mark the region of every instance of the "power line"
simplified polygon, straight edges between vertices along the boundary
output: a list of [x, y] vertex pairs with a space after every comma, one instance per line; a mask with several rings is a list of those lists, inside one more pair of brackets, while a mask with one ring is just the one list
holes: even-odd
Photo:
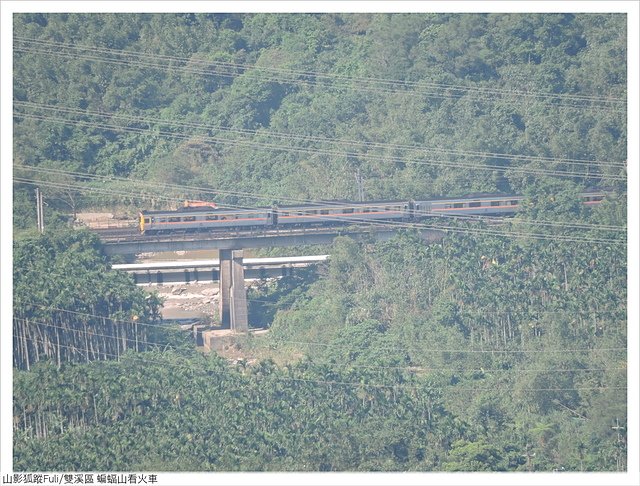
[[321, 76], [338, 79], [354, 80], [358, 82], [373, 81], [385, 84], [425, 87], [452, 88], [458, 90], [477, 90], [482, 92], [516, 94], [528, 97], [532, 96], [557, 97], [586, 100], [624, 103], [627, 99], [588, 95], [562, 94], [528, 91], [516, 91], [508, 89], [501, 89], [427, 82], [415, 82], [396, 79], [392, 79], [365, 77], [357, 77], [312, 71], [303, 71], [255, 65], [189, 58], [156, 54], [138, 51], [127, 51], [119, 49], [63, 43], [14, 35], [14, 39], [29, 44], [43, 44], [48, 46], [68, 48], [76, 50], [91, 50], [96, 52], [120, 55], [129, 55], [141, 57], [145, 59], [152, 57], [164, 60], [174, 60], [194, 64], [202, 64], [207, 67], [211, 65], [245, 69], [257, 69], [270, 72], [300, 75], [311, 75], [315, 77]]
[[80, 115], [85, 115], [109, 118], [118, 118], [127, 119], [133, 122], [156, 123], [178, 126], [185, 128], [195, 128], [254, 136], [277, 137], [283, 139], [296, 141], [330, 143], [358, 148], [363, 146], [367, 147], [416, 151], [421, 150], [465, 157], [475, 157], [536, 162], [564, 163], [572, 165], [582, 165], [591, 166], [595, 164], [605, 165], [609, 168], [626, 168], [626, 163], [597, 160], [536, 156], [530, 156], [522, 154], [494, 153], [490, 152], [468, 151], [404, 144], [399, 144], [341, 139], [312, 136], [301, 136], [290, 133], [241, 129], [222, 126], [209, 125], [202, 123], [168, 120], [155, 117], [145, 117], [101, 111], [84, 110], [39, 103], [14, 100], [14, 106], [29, 108], [36, 108], [48, 111], [55, 111]]
[[[420, 352], [429, 354], [438, 353], [445, 353], [494, 354], [548, 354], [582, 352], [615, 352], [626, 351], [627, 347], [613, 347], [609, 348], [575, 348], [535, 350], [527, 349], [512, 350], [502, 349], [484, 349], [480, 350], [450, 349], [419, 349]], [[341, 348], [345, 347], [351, 349], [348, 345], [314, 342], [290, 341], [281, 341], [286, 344], [292, 344], [325, 347], [336, 347]], [[395, 349], [404, 351], [408, 348], [400, 348], [380, 346], [378, 349]]]
[[[457, 391], [496, 391], [500, 387], [478, 388], [470, 388], [458, 387], [454, 384], [436, 385], [430, 384], [421, 386], [402, 383], [393, 385], [377, 383], [347, 382], [332, 380], [321, 380], [298, 378], [283, 376], [274, 377], [272, 376], [264, 377], [254, 374], [251, 377], [268, 381], [274, 381], [301, 382], [322, 385], [339, 385], [360, 388], [380, 388], [403, 389], [424, 390], [425, 386], [430, 389], [443, 389], [447, 387], [452, 387]], [[591, 390], [601, 390], [612, 389], [627, 390], [626, 386], [602, 386], [600, 387], [571, 387], [549, 388], [519, 388], [518, 391], [568, 391]], [[143, 362], [159, 364], [163, 366], [170, 366], [181, 367], [176, 363], [168, 363], [161, 361], [150, 359], [144, 356], [138, 356], [143, 353], [136, 353], [126, 356], [130, 359], [134, 359]], [[228, 370], [223, 371], [199, 368], [188, 366], [192, 370], [201, 373], [206, 376], [213, 374], [228, 376], [232, 372]], [[103, 356], [108, 356], [119, 360], [124, 355], [117, 355], [110, 353], [99, 353]], [[73, 349], [77, 351], [77, 347], [72, 347], [60, 344], [55, 346]], [[32, 337], [32, 341], [39, 342], [45, 344], [46, 342]]]
[[[354, 218], [350, 218], [349, 222], [356, 224], [360, 223], [369, 226], [384, 228], [427, 229], [448, 232], [446, 231], [493, 236], [518, 237], [527, 237], [540, 240], [556, 240], [560, 241], [610, 244], [625, 244], [627, 240], [619, 239], [584, 238], [561, 235], [555, 235], [538, 233], [505, 231], [477, 228], [462, 228], [439, 225], [431, 225], [424, 223], [406, 223], [395, 221], [376, 221]], [[14, 177], [14, 182], [35, 185], [47, 186], [62, 189], [81, 191], [97, 192], [101, 194], [123, 196], [134, 198], [155, 198], [154, 194], [136, 194], [108, 190], [66, 183], [57, 183], [43, 180], [20, 178]], [[322, 216], [317, 220], [345, 222], [338, 217]], [[257, 211], [261, 208], [240, 207], [248, 211]]]
[[[197, 73], [204, 74], [216, 74], [221, 76], [232, 77], [257, 71], [263, 71], [276, 76], [291, 76], [311, 78], [313, 81], [291, 80], [279, 80], [282, 82], [319, 85], [318, 79], [336, 80], [356, 84], [359, 89], [370, 90], [375, 89], [380, 92], [397, 92], [399, 87], [410, 89], [414, 92], [436, 97], [460, 98], [466, 92], [481, 96], [517, 96], [527, 98], [536, 98], [542, 101], [557, 99], [579, 102], [594, 102], [608, 104], [625, 104], [627, 99], [574, 94], [560, 94], [495, 88], [475, 87], [437, 83], [403, 81], [405, 80], [360, 77], [356, 77], [312, 71], [301, 71], [263, 66], [185, 58], [133, 51], [68, 44], [16, 36], [13, 40], [27, 44], [44, 45], [44, 49], [39, 50], [14, 47], [15, 50], [58, 55], [75, 59], [90, 57], [77, 54], [70, 55], [59, 50], [48, 50], [49, 48], [74, 50], [78, 51], [87, 50], [103, 54], [114, 54], [118, 56], [131, 56], [140, 58], [143, 62], [119, 59], [95, 58], [88, 60], [100, 60], [106, 62], [122, 62], [166, 69], [176, 69], [176, 66], [158, 65], [150, 65], [149, 59], [157, 59], [163, 61], [175, 61], [187, 64], [181, 68], [190, 72], [198, 72], [191, 66], [199, 65], [203, 68]], [[438, 93], [431, 91], [419, 91], [426, 89], [448, 90], [449, 93]], [[211, 66], [228, 71], [219, 72], [212, 71]], [[573, 108], [575, 105], [565, 105]]]
[[[362, 154], [323, 149], [315, 149], [296, 147], [242, 140], [231, 140], [218, 137], [201, 135], [197, 137], [199, 141], [215, 145], [216, 143], [243, 146], [256, 147], [271, 150], [344, 157], [352, 156], [381, 162], [420, 165], [489, 171], [524, 173], [542, 176], [601, 178], [605, 177], [611, 180], [620, 181], [627, 180], [626, 176], [616, 175], [600, 175], [581, 172], [575, 172], [539, 169], [526, 167], [510, 167], [491, 165], [483, 165], [428, 159], [414, 159], [391, 156], [386, 157], [370, 154]], [[127, 127], [59, 118], [48, 116], [37, 115], [14, 112], [14, 116], [29, 119], [108, 130], [151, 135], [157, 137], [187, 140], [194, 139], [193, 135], [177, 133], [162, 130], [146, 129], [135, 127]]]
[[[478, 228], [462, 228], [439, 225], [432, 225], [424, 223], [406, 223], [394, 221], [374, 221], [356, 218], [350, 218], [349, 222], [353, 223], [382, 228], [423, 229], [447, 232], [455, 232], [491, 236], [518, 237], [542, 240], [588, 243], [615, 244], [626, 244], [626, 240], [622, 239], [592, 238], [586, 238], [538, 233], [507, 231], [501, 231]], [[62, 189], [70, 189], [81, 191], [97, 192], [102, 194], [123, 196], [134, 198], [156, 198], [151, 194], [135, 194], [113, 191], [67, 183], [59, 183], [42, 180], [14, 177], [14, 183], [47, 186]], [[317, 220], [330, 221], [338, 221], [345, 222], [343, 218], [323, 216]], [[257, 211], [261, 208], [252, 208], [242, 207], [242, 209]]]
[[[330, 364], [319, 362], [317, 365], [322, 368], [339, 369], [343, 371], [352, 369], [369, 369], [400, 370], [410, 372], [446, 371], [455, 372], [466, 372], [470, 373], [477, 372], [508, 372], [509, 374], [522, 373], [543, 373], [560, 372], [564, 373], [583, 372], [590, 372], [619, 371], [627, 369], [626, 367], [584, 368], [527, 369], [511, 368], [507, 369], [503, 368], [471, 368], [424, 367], [419, 365], [389, 366], [376, 365], [336, 364], [336, 366], [330, 366]], [[121, 336], [97, 333], [84, 329], [78, 329], [67, 327], [57, 326], [52, 324], [25, 318], [14, 318], [14, 321], [19, 321], [29, 325], [35, 325], [67, 331], [83, 333], [89, 336], [108, 338], [119, 342], [123, 341], [146, 345], [179, 351], [179, 349], [174, 346], [162, 343], [146, 341], [136, 338], [129, 338]], [[177, 330], [167, 326], [161, 326], [164, 329]], [[78, 352], [83, 350], [73, 346]], [[136, 324], [134, 320], [130, 323]], [[29, 340], [33, 338], [26, 338]]]
[[[626, 168], [626, 163], [595, 160], [543, 157], [512, 154], [451, 150], [437, 148], [367, 142], [316, 137], [303, 137], [277, 132], [264, 132], [229, 128], [190, 122], [179, 122], [151, 117], [144, 117], [95, 111], [80, 110], [69, 108], [59, 108], [52, 105], [44, 105], [15, 101], [14, 105], [27, 108], [38, 108], [48, 111], [56, 111], [73, 114], [127, 119], [133, 122], [148, 124], [151, 131], [150, 123], [178, 126], [189, 129], [198, 128], [245, 134], [267, 136], [274, 136], [291, 140], [327, 142], [358, 147], [365, 145], [382, 148], [411, 150], [415, 152], [422, 150], [429, 152], [439, 152], [449, 155], [456, 155], [464, 157], [476, 157], [535, 162], [549, 162], [591, 167], [595, 164], [605, 164], [607, 168]], [[371, 155], [357, 152], [329, 151], [325, 149], [317, 149], [298, 147], [284, 147], [285, 150], [317, 152], [330, 155], [346, 155], [356, 157], [371, 157]], [[205, 136], [215, 142], [235, 144], [256, 144], [270, 149], [275, 146], [262, 142], [254, 142], [243, 140], [221, 139], [219, 137]], [[517, 169], [517, 167], [493, 166], [483, 165], [479, 167], [489, 167], [496, 170]], [[14, 112], [14, 115], [40, 119], [37, 115]], [[47, 119], [83, 122], [80, 120], [71, 120], [39, 115]], [[445, 164], [451, 164], [454, 162], [443, 160], [431, 160], [432, 163]], [[113, 128], [123, 129], [135, 127], [124, 127], [120, 125], [103, 125]], [[570, 172], [566, 174], [588, 176], [589, 174]], [[374, 156], [384, 160], [384, 156]], [[407, 161], [396, 156], [399, 161]], [[545, 169], [533, 169], [539, 171]]]
[[[327, 85], [305, 80], [261, 76], [255, 72], [237, 73], [222, 72], [209, 69], [201, 69], [184, 66], [167, 65], [150, 61], [135, 61], [124, 59], [111, 59], [100, 57], [40, 49], [14, 47], [14, 51], [55, 56], [73, 60], [95, 61], [122, 66], [135, 66], [166, 71], [181, 71], [192, 74], [233, 78], [243, 75], [247, 77], [252, 76], [263, 82], [270, 82], [280, 84], [288, 84], [315, 87], [321, 86], [330, 89], [347, 89], [382, 94], [412, 93], [406, 91], [388, 89], [363, 85], [344, 84], [340, 85], [331, 84]], [[458, 99], [463, 96], [425, 92], [420, 94], [430, 98], [443, 99]], [[601, 107], [556, 104], [552, 106], [588, 110], [596, 110]], [[466, 98], [476, 101], [491, 101], [491, 98]], [[515, 101], [503, 100], [504, 103], [515, 104]]]
[[[219, 195], [219, 194], [253, 198], [254, 199], [268, 199], [269, 196], [245, 192], [216, 190], [202, 187], [155, 182], [148, 180], [139, 180], [116, 176], [104, 176], [80, 172], [45, 167], [22, 165], [14, 165], [14, 169], [86, 178], [104, 182], [119, 181], [180, 190], [188, 190], [203, 194]], [[599, 229], [607, 231], [626, 231], [627, 227], [574, 222], [539, 220], [525, 220], [511, 217], [510, 222], [517, 222], [535, 226], [539, 225], [546, 226], [559, 226], [580, 229]], [[461, 215], [443, 214], [413, 209], [414, 214], [433, 217], [476, 220], [481, 221], [492, 217], [473, 215]], [[282, 201], [325, 206], [330, 205], [343, 206], [345, 202], [317, 201], [307, 199], [277, 198]], [[241, 206], [229, 205], [241, 209], [257, 209]], [[169, 198], [173, 201], [178, 198]], [[509, 197], [509, 195], [504, 195], [503, 197]]]
[[73, 190], [94, 192], [106, 195], [130, 197], [137, 199], [158, 199], [168, 201], [180, 201], [181, 199], [173, 197], [169, 197], [150, 193], [143, 193], [137, 194], [129, 192], [83, 186], [75, 184], [51, 182], [51, 181], [14, 177], [14, 182], [34, 185], [41, 183], [45, 186], [61, 189], [69, 189]]
[[[271, 150], [344, 157], [345, 156], [352, 156], [385, 162], [397, 162], [397, 163], [481, 170], [522, 172], [536, 175], [570, 177], [597, 177], [588, 173], [546, 170], [517, 167], [510, 167], [487, 165], [476, 165], [464, 163], [449, 162], [440, 160], [423, 160], [405, 159], [398, 157], [387, 157], [368, 154], [361, 154], [322, 149], [316, 149], [297, 147], [288, 147], [260, 142], [255, 142], [244, 140], [233, 140], [217, 137], [201, 135], [197, 137], [199, 141], [215, 145], [216, 143], [223, 144], [245, 146], [262, 148]], [[47, 116], [19, 113], [15, 112], [13, 116], [36, 120], [101, 129], [141, 134], [147, 134], [157, 137], [187, 140], [193, 139], [193, 135], [182, 134], [160, 130], [138, 128], [87, 122], [79, 120], [71, 120]], [[608, 176], [611, 180], [626, 180], [625, 176]]]
[[508, 94], [519, 94], [525, 96], [537, 96], [574, 98], [607, 102], [617, 102], [624, 103], [627, 99], [588, 95], [566, 94], [560, 94], [544, 92], [524, 91], [515, 91], [508, 89], [500, 89], [427, 82], [420, 81], [416, 82], [394, 79], [363, 77], [356, 77], [312, 71], [299, 71], [288, 69], [228, 62], [170, 56], [138, 51], [127, 51], [119, 49], [63, 43], [18, 36], [14, 36], [15, 40], [33, 44], [44, 44], [50, 46], [68, 48], [79, 50], [90, 50], [103, 53], [114, 53], [118, 55], [131, 55], [146, 58], [153, 57], [164, 60], [174, 60], [196, 64], [213, 65], [245, 69], [258, 69], [266, 71], [299, 75], [311, 75], [315, 77], [322, 76], [341, 79], [355, 80], [359, 82], [372, 81], [395, 85], [403, 85], [453, 88], [457, 90], [477, 90], [485, 92], [504, 92]]
[[[31, 319], [13, 317], [14, 321], [19, 321], [29, 325], [35, 325], [68, 331], [85, 333], [89, 337], [91, 336], [108, 338], [118, 342], [124, 341], [138, 344], [154, 346], [166, 346], [162, 343], [141, 340], [137, 337], [131, 338], [120, 335], [111, 335], [93, 332], [89, 330], [58, 326], [48, 323]], [[127, 321], [115, 320], [108, 317], [101, 318], [112, 322], [125, 322], [129, 323], [133, 326], [138, 325], [136, 321]], [[177, 331], [178, 330], [167, 326], [152, 326], [161, 328], [165, 330]], [[174, 346], [170, 346], [169, 349], [178, 350]], [[139, 324], [143, 326], [151, 326], [148, 324]], [[20, 339], [19, 335], [14, 338]], [[85, 325], [89, 323], [83, 322]]]
[[[486, 349], [477, 350], [451, 349], [441, 349], [433, 348], [419, 350], [423, 352], [436, 353], [440, 352], [447, 353], [511, 353], [536, 354], [572, 352], [602, 352], [626, 351], [627, 347], [612, 347], [608, 348], [576, 348], [572, 349], [560, 348], [556, 349], [534, 350]], [[112, 321], [151, 327], [155, 327], [167, 330], [167, 325], [148, 323], [144, 323], [136, 321], [110, 318], [110, 317], [70, 310], [44, 306], [40, 304], [26, 302], [26, 304], [35, 306], [50, 311], [56, 311], [88, 317], [93, 317], [101, 319], [108, 319]], [[349, 345], [343, 344], [312, 342], [292, 341], [281, 341], [286, 344], [311, 345], [326, 347], [351, 348]], [[407, 351], [406, 347], [401, 348], [393, 346], [380, 346], [380, 348]]]
[[[446, 226], [428, 225], [417, 223], [383, 222], [354, 218], [349, 221], [364, 223], [370, 225], [387, 226], [391, 225], [409, 228], [417, 228], [422, 227], [430, 229], [442, 229], [455, 231], [460, 229]], [[76, 184], [70, 183], [61, 183], [42, 180], [38, 180], [22, 178], [13, 178], [17, 182], [47, 185], [54, 187], [78, 190], [91, 190], [95, 189], [91, 187], [84, 188]], [[132, 197], [137, 197], [154, 198], [155, 196], [151, 193], [147, 194], [139, 193], [134, 194], [118, 191], [113, 191], [97, 188], [96, 192], [107, 194], [122, 195]], [[486, 234], [513, 235], [525, 235], [550, 236], [535, 233], [497, 232], [493, 230], [473, 229], [468, 229], [468, 231], [474, 232], [485, 232]], [[226, 206], [251, 211], [256, 211], [265, 208], [260, 208], [227, 204]], [[345, 221], [339, 218], [335, 218], [325, 216], [317, 219], [319, 220], [336, 221]], [[172, 198], [164, 196], [159, 196], [156, 198], [174, 201], [181, 201], [181, 198]], [[268, 196], [250, 196], [251, 193], [243, 193], [243, 195], [252, 197], [258, 199], [264, 199]], [[609, 230], [624, 230], [619, 227], [605, 227], [598, 229]], [[163, 186], [170, 186], [181, 189], [189, 188], [189, 186], [180, 186], [163, 184]], [[325, 205], [329, 205], [329, 203], [310, 201], [311, 204]], [[427, 216], [433, 216], [433, 213], [417, 211], [418, 213]], [[222, 192], [218, 190], [205, 191], [213, 194]], [[82, 176], [90, 177], [103, 177], [101, 176], [93, 176], [89, 174], [82, 174]], [[131, 179], [121, 178], [124, 181], [131, 182]], [[549, 225], [557, 225], [560, 223], [550, 222]], [[618, 240], [601, 240], [601, 242], [610, 241], [620, 241]], [[331, 203], [338, 205], [343, 205], [346, 203]], [[559, 235], [561, 239], [567, 237], [563, 235]], [[571, 222], [565, 225], [571, 227]], [[598, 241], [591, 238], [590, 241]], [[154, 185], [153, 182], [148, 185]]]
[[[163, 328], [166, 326], [159, 324], [146, 324], [130, 320], [116, 319], [112, 317], [59, 308], [49, 305], [49, 306], [29, 301], [23, 301], [19, 301], [24, 305], [31, 305], [46, 310], [63, 312], [90, 317], [94, 317], [102, 319], [109, 319], [116, 322], [133, 323], [140, 325], [154, 326]], [[579, 315], [586, 315], [590, 317], [596, 315], [609, 315], [627, 311], [618, 309], [614, 310], [587, 310], [567, 309], [565, 310], [558, 310], [537, 312], [536, 317], [541, 318], [542, 316], [557, 315], [561, 316], [569, 312], [572, 316]], [[492, 311], [487, 314], [498, 316], [512, 315], [512, 312], [503, 311], [499, 312]], [[252, 301], [258, 301], [254, 299], [246, 299]]]

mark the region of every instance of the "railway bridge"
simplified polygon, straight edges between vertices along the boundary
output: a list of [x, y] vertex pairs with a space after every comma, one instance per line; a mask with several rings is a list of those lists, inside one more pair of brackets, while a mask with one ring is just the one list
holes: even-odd
[[[400, 228], [392, 226], [369, 226], [361, 225], [347, 227], [299, 228], [286, 230], [278, 229], [250, 230], [227, 232], [205, 232], [162, 235], [140, 235], [135, 228], [124, 228], [101, 230], [95, 230], [101, 238], [106, 253], [110, 255], [134, 255], [142, 253], [156, 252], [202, 250], [218, 250], [219, 254], [220, 320], [223, 326], [227, 326], [234, 332], [248, 332], [247, 304], [245, 284], [245, 266], [243, 250], [248, 249], [310, 245], [330, 245], [337, 236], [345, 235], [358, 239], [373, 239], [385, 241], [391, 239]], [[419, 232], [425, 240], [431, 242], [440, 240], [444, 235], [443, 231], [423, 229]], [[120, 266], [121, 271], [128, 268]]]

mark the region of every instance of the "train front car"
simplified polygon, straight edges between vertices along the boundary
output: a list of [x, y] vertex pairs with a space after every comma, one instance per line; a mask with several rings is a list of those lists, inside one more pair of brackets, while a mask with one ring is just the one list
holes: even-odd
[[180, 232], [215, 231], [231, 231], [270, 226], [272, 215], [270, 210], [264, 209], [247, 210], [198, 208], [194, 209], [182, 208], [176, 211], [141, 211], [140, 216], [140, 230], [142, 234], [167, 234]]

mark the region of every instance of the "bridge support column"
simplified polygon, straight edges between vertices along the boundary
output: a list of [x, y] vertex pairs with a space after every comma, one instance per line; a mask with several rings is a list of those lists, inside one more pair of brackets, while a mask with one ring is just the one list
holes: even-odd
[[220, 320], [223, 327], [230, 326], [231, 322], [230, 305], [230, 291], [232, 282], [231, 271], [232, 250], [219, 250], [219, 301]]
[[232, 331], [239, 332], [248, 332], [248, 317], [246, 293], [244, 279], [243, 254], [243, 250], [220, 250], [219, 254], [220, 264], [220, 273], [219, 282], [220, 288], [219, 297], [220, 319], [223, 326], [229, 326]]
[[244, 276], [243, 255], [243, 250], [235, 250], [232, 256], [232, 270], [231, 303], [231, 330], [237, 332], [248, 332], [248, 310]]

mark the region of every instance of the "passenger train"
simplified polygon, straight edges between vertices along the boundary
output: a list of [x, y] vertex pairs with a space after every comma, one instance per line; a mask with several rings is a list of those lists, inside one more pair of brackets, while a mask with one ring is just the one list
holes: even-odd
[[[184, 207], [177, 210], [153, 211], [140, 211], [139, 216], [139, 229], [141, 234], [153, 234], [190, 231], [229, 231], [260, 228], [285, 228], [343, 224], [363, 223], [375, 221], [388, 222], [409, 222], [440, 215], [511, 215], [517, 211], [524, 197], [515, 195], [478, 194], [463, 197], [422, 200], [354, 202], [338, 201], [304, 205], [286, 206], [258, 209], [227, 209], [217, 207], [214, 203], [186, 202]], [[597, 190], [583, 192], [581, 196], [584, 204], [591, 205], [599, 203], [605, 198], [605, 192]]]

